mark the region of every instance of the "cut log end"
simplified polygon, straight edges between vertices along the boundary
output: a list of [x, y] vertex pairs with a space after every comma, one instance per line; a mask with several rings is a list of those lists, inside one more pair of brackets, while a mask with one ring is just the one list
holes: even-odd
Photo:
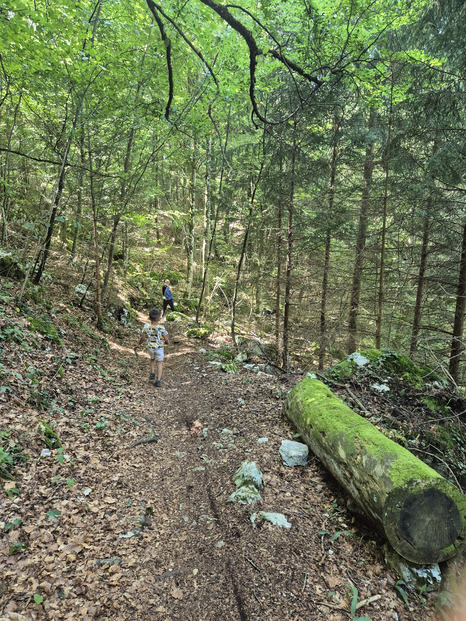
[[452, 488], [442, 490], [445, 485], [443, 480], [439, 480], [437, 485], [426, 487], [422, 485], [417, 481], [412, 481], [390, 493], [385, 504], [383, 521], [385, 532], [393, 548], [405, 558], [415, 563], [426, 564], [447, 560], [456, 554], [463, 544], [465, 535], [463, 531], [464, 517], [461, 512], [465, 513], [464, 500], [459, 493], [457, 498], [452, 498]]

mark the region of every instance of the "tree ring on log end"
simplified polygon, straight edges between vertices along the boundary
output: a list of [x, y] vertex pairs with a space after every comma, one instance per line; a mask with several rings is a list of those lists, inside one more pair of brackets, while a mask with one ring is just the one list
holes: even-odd
[[437, 480], [427, 485], [418, 481], [409, 481], [401, 487], [395, 489], [389, 494], [384, 506], [383, 519], [385, 532], [391, 545], [401, 556], [414, 563], [427, 564], [444, 561], [455, 555], [463, 542], [465, 534], [465, 503], [463, 495], [453, 486], [443, 480]]

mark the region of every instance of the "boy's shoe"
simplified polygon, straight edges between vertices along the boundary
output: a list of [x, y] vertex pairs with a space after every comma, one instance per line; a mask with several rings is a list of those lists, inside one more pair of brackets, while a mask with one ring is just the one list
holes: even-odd
[[156, 381], [155, 379], [154, 386], [156, 387], [160, 387], [162, 382], [160, 381], [162, 380], [157, 379]]
[[154, 374], [156, 373], [151, 373], [149, 377], [149, 380], [155, 380], [156, 375]]

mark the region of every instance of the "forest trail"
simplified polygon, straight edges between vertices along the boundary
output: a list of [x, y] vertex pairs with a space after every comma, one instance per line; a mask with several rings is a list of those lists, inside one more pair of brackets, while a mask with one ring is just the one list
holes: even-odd
[[[148, 356], [132, 354], [135, 337], [124, 347], [114, 344], [105, 362], [106, 369], [123, 369], [129, 388], [118, 392], [101, 378], [87, 385], [88, 400], [95, 403], [102, 426], [90, 435], [78, 430], [79, 417], [63, 426], [60, 435], [75, 460], [70, 473], [77, 485], [52, 487], [39, 468], [39, 459], [31, 465], [31, 486], [25, 506], [32, 519], [22, 518], [29, 537], [28, 555], [8, 556], [2, 582], [0, 619], [85, 619], [195, 621], [293, 621], [341, 621], [352, 618], [350, 607], [355, 592], [359, 601], [375, 598], [357, 611], [375, 621], [434, 620], [430, 602], [424, 608], [415, 596], [410, 597], [411, 611], [396, 594], [396, 578], [384, 565], [380, 538], [345, 511], [343, 495], [312, 456], [307, 467], [284, 467], [278, 454], [282, 439], [291, 439], [294, 433], [281, 418], [283, 385], [278, 378], [243, 370], [240, 374], [226, 374], [199, 354], [200, 345], [184, 338], [181, 324], [167, 324], [172, 345], [167, 346], [162, 388], [155, 388], [149, 380]], [[232, 476], [245, 460], [256, 462], [265, 477], [261, 501], [249, 506], [226, 502], [235, 488]], [[290, 530], [262, 522], [251, 524], [250, 515], [258, 511], [282, 512], [291, 524]], [[46, 517], [45, 511], [53, 508], [62, 512], [55, 522]], [[43, 594], [44, 601], [38, 605], [30, 598], [33, 593]], [[14, 504], [6, 507], [12, 520]], [[53, 464], [50, 478], [60, 465]], [[146, 442], [156, 434], [158, 442]]]

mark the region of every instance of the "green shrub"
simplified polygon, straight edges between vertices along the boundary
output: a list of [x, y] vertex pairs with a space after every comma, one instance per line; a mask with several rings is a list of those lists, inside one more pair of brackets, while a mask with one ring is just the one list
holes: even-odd
[[30, 327], [33, 331], [39, 332], [41, 334], [45, 337], [61, 345], [62, 343], [61, 339], [57, 331], [50, 321], [45, 320], [38, 317], [29, 317], [28, 319]]
[[18, 443], [11, 438], [11, 430], [6, 430], [4, 431], [0, 431], [0, 478], [11, 480], [13, 480], [13, 476], [14, 466], [17, 464], [27, 460], [27, 456], [23, 453], [22, 448]]
[[192, 338], [201, 339], [207, 338], [211, 333], [211, 330], [207, 328], [203, 328], [197, 327], [199, 328], [190, 328], [187, 332], [187, 336]]

